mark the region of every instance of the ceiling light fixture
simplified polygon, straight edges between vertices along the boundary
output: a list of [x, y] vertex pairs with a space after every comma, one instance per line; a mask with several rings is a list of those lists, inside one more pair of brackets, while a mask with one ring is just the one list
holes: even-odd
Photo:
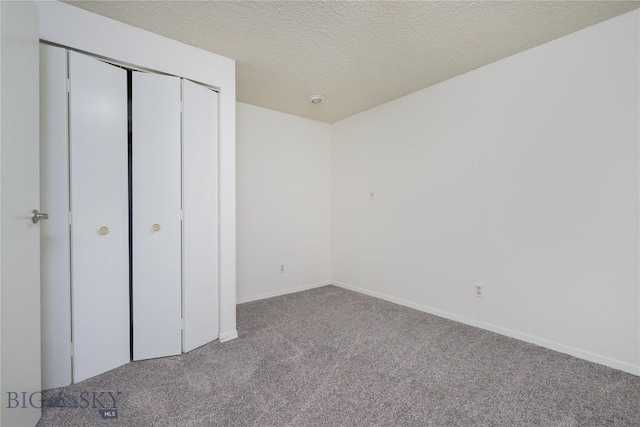
[[326, 99], [324, 95], [318, 94], [313, 94], [311, 95], [310, 95], [306, 98], [313, 104], [319, 104], [323, 102]]

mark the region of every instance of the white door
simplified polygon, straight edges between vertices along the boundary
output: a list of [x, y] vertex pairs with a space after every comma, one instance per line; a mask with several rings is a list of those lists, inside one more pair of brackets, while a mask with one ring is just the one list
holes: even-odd
[[138, 72], [134, 72], [132, 78], [132, 199], [133, 211], [132, 230], [133, 234], [132, 247], [133, 252], [132, 267], [133, 275], [132, 288], [133, 318], [133, 359], [138, 360], [180, 354], [182, 334], [181, 303], [181, 164], [180, 79], [176, 77]]
[[68, 214], [69, 208], [67, 89], [67, 51], [62, 48], [42, 44], [40, 49], [40, 205], [51, 217], [41, 224], [41, 251], [42, 385], [44, 390], [68, 385], [72, 383], [71, 344], [70, 246]]
[[218, 94], [212, 90], [183, 79], [183, 275], [184, 351], [186, 352], [203, 345], [218, 338], [219, 330], [219, 234], [218, 191]]
[[78, 382], [124, 364], [130, 361], [128, 178], [128, 155], [127, 72], [123, 69], [75, 52], [69, 52], [70, 96], [70, 180], [72, 269], [73, 369], [74, 382]]
[[1, 335], [0, 376], [2, 399], [0, 425], [5, 426], [34, 426], [40, 418], [39, 400], [41, 387], [40, 322], [40, 270], [39, 225], [32, 222], [32, 211], [39, 208], [39, 107], [38, 78], [39, 34], [37, 9], [32, 2], [2, 2], [0, 4], [0, 38], [1, 42], [0, 83], [1, 96], [0, 139], [0, 235]]

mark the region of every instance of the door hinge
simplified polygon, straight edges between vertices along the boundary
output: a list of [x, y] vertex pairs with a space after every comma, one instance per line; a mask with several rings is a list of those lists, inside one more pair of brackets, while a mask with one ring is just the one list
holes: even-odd
[[67, 93], [70, 93], [70, 80], [68, 77], [66, 80], [66, 89]]
[[184, 318], [181, 318], [181, 330], [184, 331]]
[[70, 342], [70, 354], [72, 358], [74, 355], [74, 349], [73, 342]]
[[72, 223], [72, 214], [70, 210], [68, 213], [68, 225], [71, 225]]

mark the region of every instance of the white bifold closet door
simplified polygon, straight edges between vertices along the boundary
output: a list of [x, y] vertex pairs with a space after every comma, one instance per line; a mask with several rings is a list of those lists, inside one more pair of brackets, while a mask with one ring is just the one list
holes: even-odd
[[70, 239], [69, 230], [69, 189], [67, 83], [67, 53], [65, 49], [48, 45], [40, 45], [40, 209], [49, 214], [49, 220], [40, 222], [41, 246], [41, 298], [42, 388], [47, 389], [66, 386], [72, 383], [71, 343]]
[[132, 83], [132, 251], [133, 357], [137, 360], [180, 354], [182, 350], [181, 275], [181, 95], [180, 78], [170, 76], [138, 72], [133, 72]]
[[184, 334], [183, 351], [187, 352], [218, 338], [219, 332], [219, 305], [218, 301], [219, 277], [219, 260], [218, 163], [218, 92], [183, 79], [183, 216], [183, 296]]
[[127, 72], [123, 69], [75, 52], [69, 52], [70, 104], [70, 167], [72, 303], [73, 365], [74, 383], [130, 362], [128, 184]]

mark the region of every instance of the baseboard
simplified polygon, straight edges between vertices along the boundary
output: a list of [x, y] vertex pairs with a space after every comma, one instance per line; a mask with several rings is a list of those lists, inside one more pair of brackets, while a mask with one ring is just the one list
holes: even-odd
[[219, 334], [219, 340], [220, 342], [224, 342], [232, 340], [238, 338], [238, 334], [237, 330], [233, 330], [233, 331], [222, 333]]
[[332, 284], [332, 281], [321, 281], [323, 282], [318, 282], [279, 290], [255, 295], [239, 298], [237, 300], [237, 304], [247, 303], [248, 302], [265, 299], [288, 294], [299, 292], [320, 287]]
[[492, 324], [484, 322], [410, 301], [336, 281], [331, 281], [333, 285], [370, 296], [441, 317], [490, 331], [526, 342], [534, 344], [592, 362], [600, 364], [629, 373], [640, 376], [640, 366], [638, 366], [562, 344], [552, 341]]

